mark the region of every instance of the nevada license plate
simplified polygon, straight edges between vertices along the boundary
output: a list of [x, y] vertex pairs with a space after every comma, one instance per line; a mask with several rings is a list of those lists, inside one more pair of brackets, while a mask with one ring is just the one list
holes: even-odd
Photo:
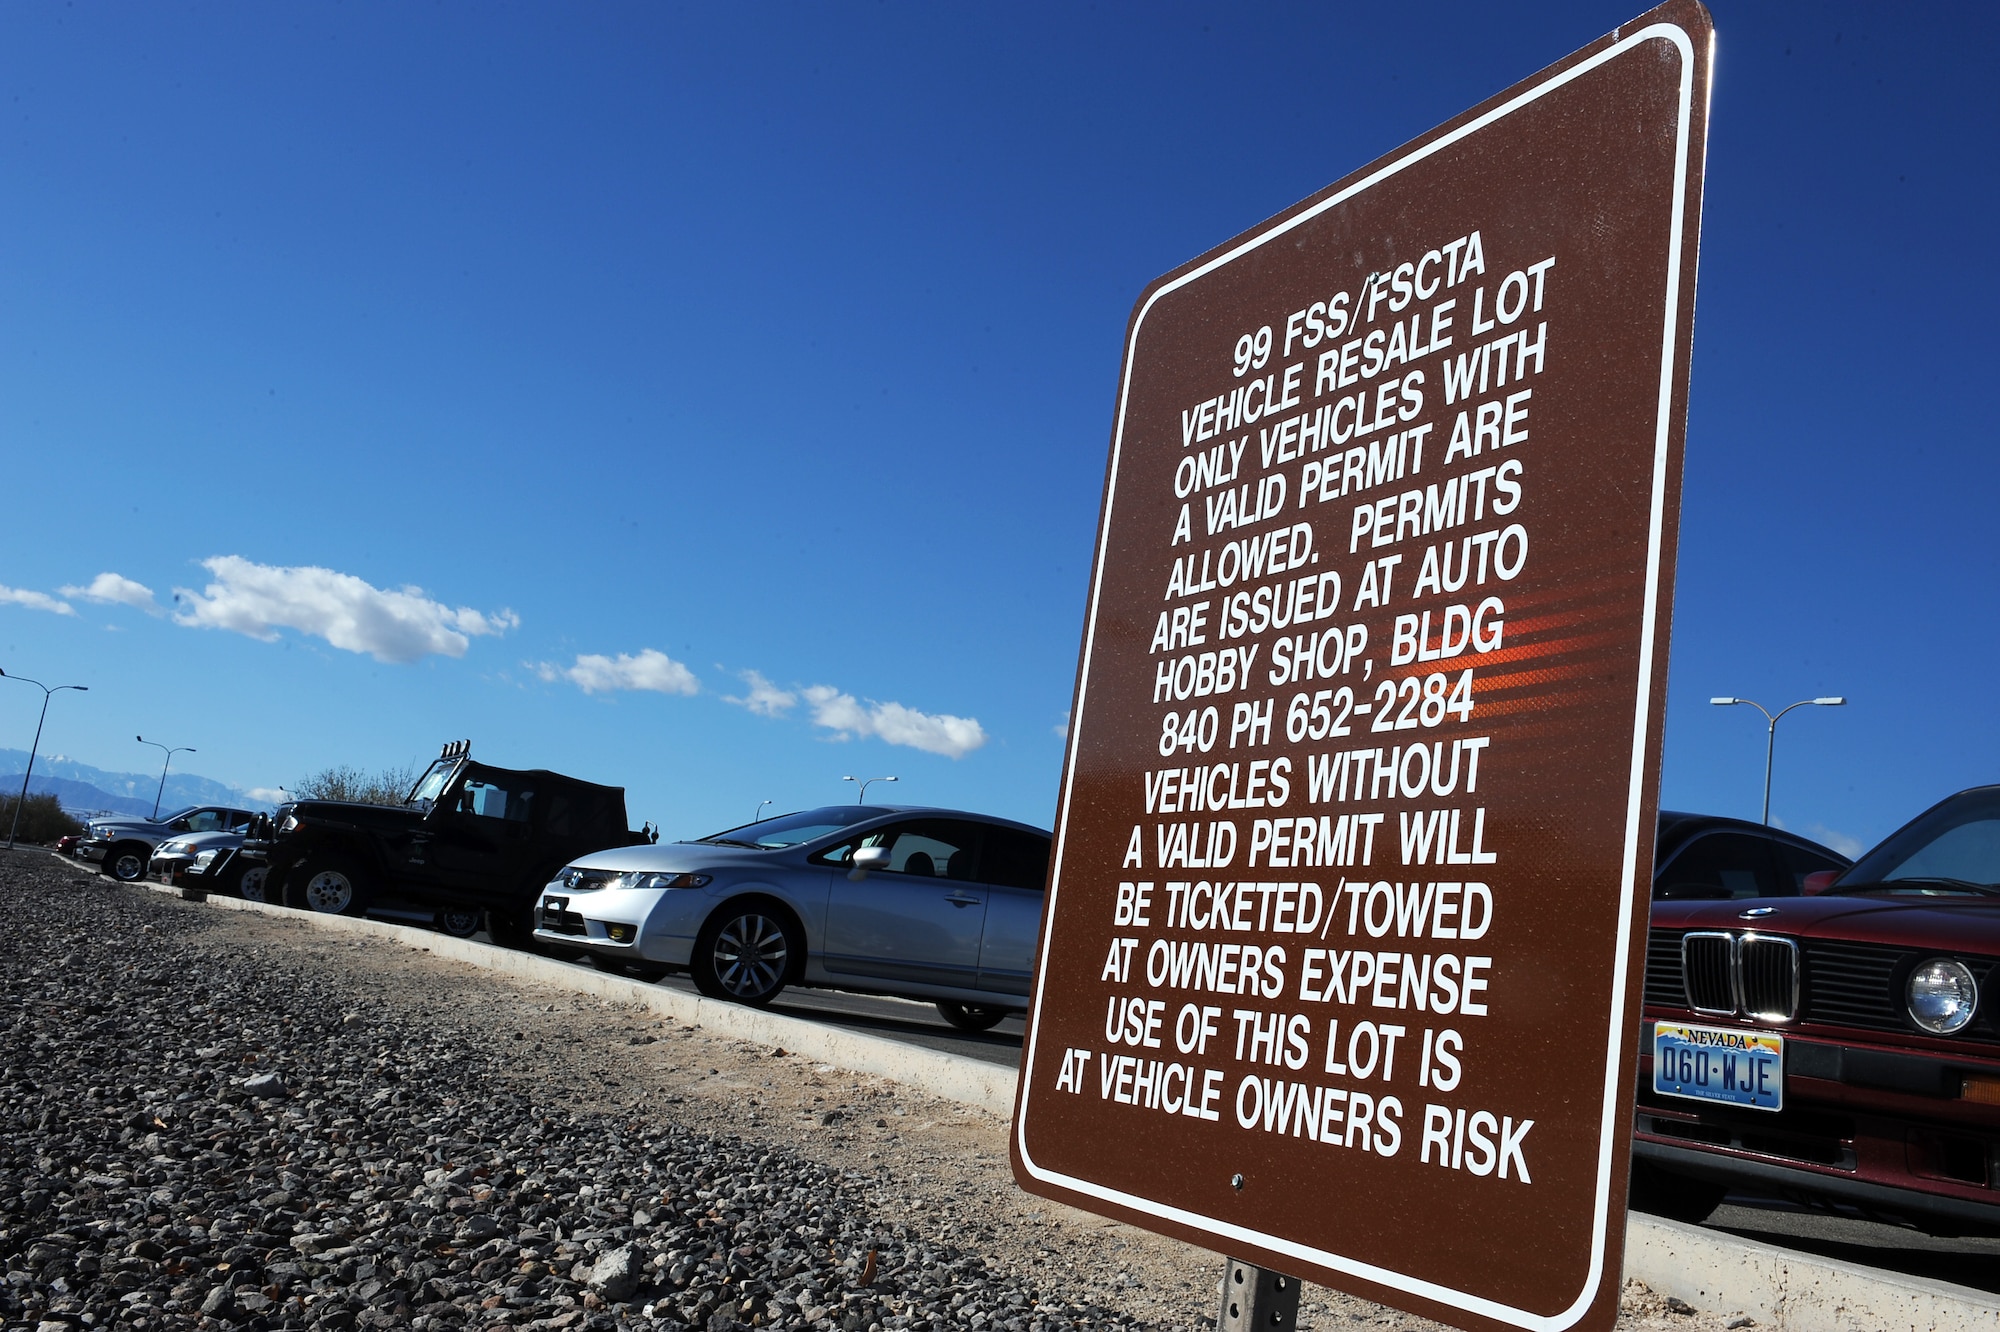
[[1655, 1025], [1654, 1090], [1659, 1094], [1771, 1111], [1783, 1109], [1783, 1037], [1773, 1033], [1660, 1022]]

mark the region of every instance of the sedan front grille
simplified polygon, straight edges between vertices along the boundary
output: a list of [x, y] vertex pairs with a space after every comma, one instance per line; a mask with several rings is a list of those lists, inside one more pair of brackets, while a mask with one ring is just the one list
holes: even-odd
[[1797, 1012], [1799, 992], [1799, 951], [1796, 942], [1788, 938], [1745, 934], [1738, 942], [1737, 972], [1742, 1010], [1749, 1015], [1765, 1021], [1782, 1022], [1791, 1020]]
[[1682, 983], [1688, 1006], [1701, 1013], [1727, 1016], [1746, 1015], [1770, 1022], [1788, 1022], [1797, 1014], [1799, 993], [1799, 956], [1797, 942], [1787, 938], [1746, 933], [1741, 936], [1719, 931], [1694, 931], [1681, 938]]
[[1653, 929], [1649, 931], [1644, 988], [1645, 1003], [1678, 1008], [1684, 999], [1680, 934], [1672, 929]]
[[587, 931], [585, 919], [581, 914], [567, 910], [567, 904], [560, 902], [547, 902], [541, 907], [539, 924], [541, 929], [566, 935], [583, 936]]
[[1737, 1007], [1733, 970], [1734, 939], [1727, 933], [1696, 932], [1685, 935], [1682, 941], [1682, 961], [1683, 979], [1688, 1005], [1700, 1013], [1735, 1014]]

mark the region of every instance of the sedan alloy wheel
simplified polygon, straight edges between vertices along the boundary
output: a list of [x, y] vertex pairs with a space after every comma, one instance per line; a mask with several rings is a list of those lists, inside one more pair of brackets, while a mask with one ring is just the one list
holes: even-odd
[[760, 911], [748, 910], [729, 916], [714, 930], [702, 953], [697, 981], [712, 980], [714, 996], [754, 1005], [767, 1003], [784, 988], [792, 959], [792, 943], [782, 922]]

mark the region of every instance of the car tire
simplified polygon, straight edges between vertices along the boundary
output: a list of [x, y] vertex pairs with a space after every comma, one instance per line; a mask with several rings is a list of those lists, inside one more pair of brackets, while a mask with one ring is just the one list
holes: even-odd
[[1671, 1173], [1643, 1160], [1635, 1160], [1632, 1164], [1628, 1205], [1632, 1209], [1678, 1221], [1694, 1224], [1706, 1220], [1726, 1195], [1728, 1188], [1722, 1183]]
[[238, 877], [236, 885], [237, 896], [254, 903], [277, 904], [267, 890], [269, 883], [269, 868], [264, 865], [254, 865], [246, 868]]
[[1002, 1008], [964, 1004], [954, 1001], [938, 1001], [935, 1007], [948, 1023], [957, 1029], [968, 1032], [983, 1032], [995, 1027], [1008, 1016], [1008, 1010]]
[[801, 931], [784, 910], [772, 903], [753, 900], [729, 904], [711, 916], [697, 937], [690, 969], [697, 988], [704, 996], [762, 1008], [774, 1000], [803, 961], [804, 945]]
[[299, 909], [330, 914], [362, 916], [367, 908], [369, 896], [365, 879], [349, 861], [331, 858], [312, 857], [293, 870], [287, 880], [285, 895], [287, 905]]
[[485, 913], [477, 909], [460, 907], [439, 910], [434, 914], [433, 923], [437, 930], [451, 937], [462, 939], [473, 938], [485, 925]]
[[130, 842], [113, 845], [106, 853], [102, 865], [105, 873], [122, 883], [134, 883], [142, 880], [147, 876], [151, 855], [150, 849], [142, 843]]

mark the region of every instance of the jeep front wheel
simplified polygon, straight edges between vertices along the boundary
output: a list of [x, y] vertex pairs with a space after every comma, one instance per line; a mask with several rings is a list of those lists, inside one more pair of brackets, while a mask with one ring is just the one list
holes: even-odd
[[361, 916], [367, 905], [366, 887], [359, 873], [347, 862], [328, 859], [311, 859], [293, 871], [287, 881], [286, 904], [295, 908], [330, 914]]

